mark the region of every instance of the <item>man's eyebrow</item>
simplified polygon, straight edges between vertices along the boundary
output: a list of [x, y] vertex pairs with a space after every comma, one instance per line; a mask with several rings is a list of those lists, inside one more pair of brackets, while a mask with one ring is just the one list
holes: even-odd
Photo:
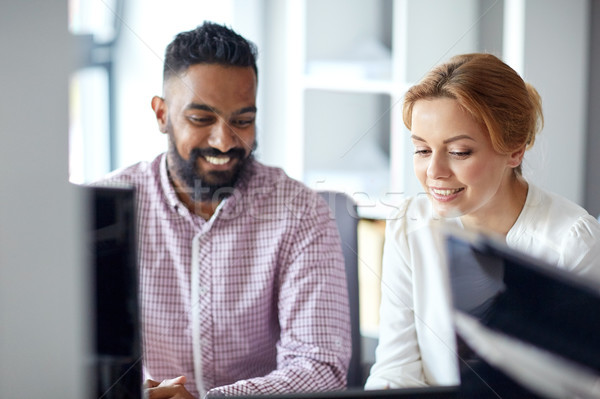
[[[464, 139], [475, 141], [471, 136], [467, 135], [458, 135], [447, 139], [443, 141], [444, 144], [448, 144], [448, 143]], [[418, 141], [426, 142], [426, 140], [418, 136], [413, 134], [412, 136], [411, 134], [411, 139]]]
[[[215, 108], [205, 104], [197, 103], [190, 103], [185, 109], [192, 110], [198, 110], [216, 113], [219, 115], [223, 115], [221, 111]], [[257, 106], [249, 106], [233, 112], [232, 115], [240, 115], [246, 113], [257, 113]]]
[[255, 106], [248, 106], [250, 107], [245, 107], [239, 110], [234, 112], [233, 115], [238, 115], [246, 113], [257, 113], [257, 107]]
[[186, 106], [186, 109], [191, 110], [200, 110], [210, 112], [220, 113], [216, 109], [205, 104], [195, 103], [191, 103]]

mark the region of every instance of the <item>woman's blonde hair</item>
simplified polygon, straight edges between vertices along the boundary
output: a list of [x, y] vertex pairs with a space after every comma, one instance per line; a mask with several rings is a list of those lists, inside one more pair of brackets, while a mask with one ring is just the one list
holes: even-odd
[[[417, 100], [445, 97], [454, 99], [480, 123], [487, 129], [494, 149], [499, 153], [507, 154], [524, 147], [528, 149], [533, 146], [536, 135], [543, 127], [543, 118], [541, 97], [534, 87], [523, 81], [517, 72], [494, 55], [482, 53], [456, 55], [448, 61], [433, 68], [420, 82], [409, 89], [405, 96], [403, 106], [403, 122], [410, 131], [413, 106]], [[521, 174], [520, 164], [514, 171]]]

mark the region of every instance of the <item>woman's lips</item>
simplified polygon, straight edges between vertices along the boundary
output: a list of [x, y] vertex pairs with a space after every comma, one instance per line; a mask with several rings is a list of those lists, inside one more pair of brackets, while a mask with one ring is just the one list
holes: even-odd
[[430, 187], [430, 193], [437, 201], [446, 202], [450, 201], [456, 198], [464, 189], [464, 188], [451, 189], [447, 188], [438, 188]]

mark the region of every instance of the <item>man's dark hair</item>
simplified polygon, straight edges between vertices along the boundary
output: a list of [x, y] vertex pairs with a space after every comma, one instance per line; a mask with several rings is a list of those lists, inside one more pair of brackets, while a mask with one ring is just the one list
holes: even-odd
[[258, 76], [256, 63], [257, 51], [256, 45], [225, 26], [210, 22], [205, 22], [193, 30], [179, 33], [171, 43], [166, 47], [163, 75], [164, 81], [175, 75], [179, 74], [191, 66], [197, 64], [216, 64], [228, 66], [252, 67]]

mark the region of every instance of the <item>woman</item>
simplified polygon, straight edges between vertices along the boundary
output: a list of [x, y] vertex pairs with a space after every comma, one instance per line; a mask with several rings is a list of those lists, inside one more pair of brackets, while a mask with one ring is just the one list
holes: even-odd
[[404, 123], [410, 131], [414, 149], [414, 170], [426, 194], [407, 199], [387, 224], [383, 262], [380, 337], [375, 363], [366, 384], [367, 389], [431, 385], [454, 385], [459, 383], [455, 338], [450, 317], [449, 295], [444, 282], [444, 242], [436, 232], [439, 225], [448, 224], [455, 227], [486, 232], [504, 238], [508, 246], [540, 258], [557, 266], [600, 280], [600, 271], [596, 261], [600, 256], [600, 224], [578, 205], [533, 185], [522, 176], [521, 167], [524, 152], [532, 146], [543, 122], [540, 96], [533, 87], [525, 83], [515, 71], [491, 54], [468, 54], [454, 57], [430, 71], [421, 82], [411, 88], [405, 96], [403, 108]]

